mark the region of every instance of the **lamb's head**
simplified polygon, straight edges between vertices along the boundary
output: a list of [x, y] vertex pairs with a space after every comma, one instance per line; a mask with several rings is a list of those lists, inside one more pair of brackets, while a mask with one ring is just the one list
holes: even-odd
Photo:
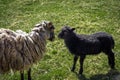
[[54, 28], [55, 30], [53, 23], [49, 21], [43, 21], [42, 23], [36, 24], [34, 29], [33, 30], [38, 32], [39, 33], [43, 32], [48, 40], [53, 41], [55, 37], [54, 32]]
[[75, 28], [71, 28], [67, 26], [64, 26], [61, 30], [59, 34], [58, 35], [59, 38], [64, 39], [65, 39], [73, 35], [74, 34], [73, 30], [74, 32]]

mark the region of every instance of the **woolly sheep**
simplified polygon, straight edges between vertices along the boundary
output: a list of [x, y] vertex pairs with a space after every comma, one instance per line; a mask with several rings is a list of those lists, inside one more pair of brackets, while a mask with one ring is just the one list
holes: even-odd
[[53, 22], [47, 21], [43, 21], [43, 22], [36, 25], [35, 26], [30, 33], [27, 33], [20, 30], [15, 31], [17, 32], [7, 29], [0, 29], [0, 51], [1, 49], [0, 56], [0, 73], [6, 73], [10, 71], [12, 69], [14, 71], [20, 71], [21, 76], [21, 80], [24, 80], [24, 70], [28, 70], [28, 80], [31, 80], [31, 66], [42, 58], [44, 53], [45, 53], [46, 45], [46, 41], [47, 39], [51, 41], [53, 41], [54, 37], [54, 27], [52, 23]]
[[66, 46], [69, 50], [74, 56], [74, 61], [73, 66], [71, 70], [72, 71], [76, 70], [75, 69], [75, 66], [77, 61], [80, 55], [80, 67], [79, 74], [80, 76], [83, 72], [83, 63], [86, 56], [86, 55], [90, 55], [99, 54], [99, 53], [104, 52], [108, 57], [108, 62], [112, 70], [113, 69], [115, 68], [115, 59], [114, 54], [112, 50], [114, 47], [114, 40], [110, 34], [103, 32], [98, 32], [90, 35], [78, 34], [77, 34], [74, 32], [75, 28], [71, 28], [67, 26], [66, 26], [62, 28], [60, 34], [59, 32], [58, 37], [64, 40]]

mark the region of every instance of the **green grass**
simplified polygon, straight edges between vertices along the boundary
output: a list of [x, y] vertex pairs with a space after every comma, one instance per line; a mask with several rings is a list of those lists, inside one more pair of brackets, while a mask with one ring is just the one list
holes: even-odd
[[[70, 70], [71, 65], [72, 66], [73, 57], [66, 48], [63, 42], [64, 41], [57, 38], [58, 33], [62, 27], [62, 26], [67, 25], [71, 26], [76, 28], [76, 32], [79, 33], [83, 34], [88, 34], [93, 33], [99, 31], [104, 31], [109, 33], [113, 35], [114, 38], [116, 43], [114, 51], [115, 53], [116, 63], [116, 67], [119, 72], [120, 68], [120, 1], [118, 0], [0, 0], [0, 28], [8, 28], [14, 30], [20, 29], [24, 31], [28, 32], [33, 28], [35, 24], [43, 20], [48, 20], [53, 22], [55, 26], [55, 32], [56, 38], [54, 42], [52, 42], [48, 41], [46, 54], [43, 59], [33, 66], [32, 71], [32, 76], [33, 80], [118, 80], [117, 77], [118, 79], [120, 75], [119, 73], [113, 74], [108, 74], [108, 73], [110, 69], [107, 63], [107, 56], [103, 54], [98, 55], [94, 56], [87, 56], [87, 57], [84, 64], [84, 76], [78, 78], [74, 72], [73, 74]], [[15, 73], [9, 73], [4, 75], [0, 74], [0, 80], [18, 80], [20, 77], [18, 72]], [[78, 61], [76, 72], [78, 72], [79, 68], [79, 63]], [[26, 77], [27, 80], [27, 74], [25, 77]]]

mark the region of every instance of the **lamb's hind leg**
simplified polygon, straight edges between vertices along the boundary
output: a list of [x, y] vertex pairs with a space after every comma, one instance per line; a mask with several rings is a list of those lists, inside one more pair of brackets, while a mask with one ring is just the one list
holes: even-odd
[[112, 51], [112, 50], [108, 51], [106, 53], [108, 57], [108, 62], [111, 68], [111, 69], [115, 69], [115, 57], [113, 52]]
[[85, 55], [81, 55], [80, 58], [80, 67], [79, 74], [81, 75], [83, 72], [83, 66], [84, 60], [86, 56]]
[[73, 63], [73, 67], [72, 65], [71, 71], [73, 71], [73, 73], [76, 67], [76, 65], [78, 58], [79, 57], [75, 55], [74, 58]]

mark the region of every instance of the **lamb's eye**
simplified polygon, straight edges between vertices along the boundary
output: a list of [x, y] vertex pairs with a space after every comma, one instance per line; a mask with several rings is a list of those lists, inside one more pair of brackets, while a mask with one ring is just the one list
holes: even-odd
[[67, 34], [67, 31], [63, 31], [63, 34]]
[[64, 34], [66, 31], [63, 31]]

